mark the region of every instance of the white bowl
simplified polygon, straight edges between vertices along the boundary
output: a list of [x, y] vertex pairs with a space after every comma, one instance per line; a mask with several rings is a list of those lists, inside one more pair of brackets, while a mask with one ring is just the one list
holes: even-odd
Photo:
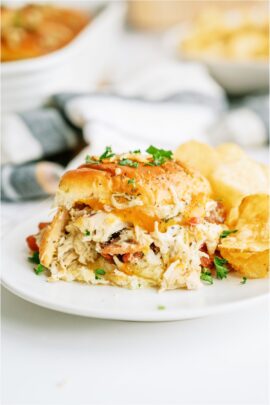
[[[106, 79], [106, 68], [114, 46], [117, 42], [118, 37], [124, 21], [125, 9], [124, 5], [119, 2], [116, 2], [107, 7], [103, 7], [98, 9], [90, 10], [91, 16], [94, 11], [94, 17], [90, 22], [75, 39], [62, 49], [40, 57], [18, 61], [1, 63], [2, 89], [1, 87], [2, 107], [2, 112], [20, 111], [38, 107], [45, 103], [52, 94], [63, 91], [86, 91], [95, 89], [102, 80]], [[75, 8], [80, 8], [77, 3]], [[69, 7], [74, 7], [69, 3]]]
[[249, 93], [255, 91], [267, 90], [269, 87], [269, 65], [268, 61], [233, 61], [204, 57], [206, 58], [196, 58], [190, 57], [181, 51], [180, 48], [181, 41], [187, 34], [190, 28], [190, 24], [181, 24], [169, 30], [165, 35], [163, 39], [163, 45], [170, 54], [184, 61], [190, 61], [202, 63], [206, 66], [213, 77], [228, 93], [237, 95]]

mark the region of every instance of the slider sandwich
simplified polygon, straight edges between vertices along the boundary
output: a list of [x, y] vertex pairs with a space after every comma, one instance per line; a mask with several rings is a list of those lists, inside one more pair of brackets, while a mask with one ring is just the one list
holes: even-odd
[[40, 224], [39, 234], [28, 236], [28, 244], [32, 252], [39, 255], [39, 268], [48, 268], [50, 280], [80, 281], [92, 284], [111, 285], [128, 288], [156, 287], [162, 290], [182, 288], [195, 289], [200, 285], [202, 272], [211, 267], [222, 230], [225, 217], [221, 203], [213, 200], [209, 183], [201, 174], [187, 167], [179, 161], [174, 160], [171, 152], [150, 146], [145, 154], [137, 151], [116, 156], [108, 146], [102, 156], [87, 156], [86, 163], [77, 169], [66, 172], [61, 179], [56, 197], [57, 211], [51, 223]]

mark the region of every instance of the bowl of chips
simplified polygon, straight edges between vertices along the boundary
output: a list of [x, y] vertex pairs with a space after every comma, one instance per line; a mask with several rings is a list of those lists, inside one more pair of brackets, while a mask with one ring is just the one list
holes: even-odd
[[201, 62], [205, 64], [212, 75], [230, 94], [243, 94], [251, 91], [260, 90], [266, 90], [269, 86], [268, 62], [269, 56], [269, 22], [268, 13], [259, 7], [256, 9], [246, 8], [239, 10], [231, 10], [223, 11], [216, 9], [207, 9], [196, 17], [193, 22], [186, 23], [175, 27], [166, 34], [164, 42], [166, 47], [173, 51], [175, 56], [184, 60]]

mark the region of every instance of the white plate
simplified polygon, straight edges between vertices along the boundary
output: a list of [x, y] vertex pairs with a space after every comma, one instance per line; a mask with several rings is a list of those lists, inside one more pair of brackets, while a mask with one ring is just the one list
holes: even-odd
[[181, 42], [191, 29], [191, 25], [187, 23], [183, 23], [172, 28], [166, 32], [163, 38], [163, 47], [170, 55], [183, 60], [202, 63], [206, 66], [213, 77], [228, 93], [240, 95], [255, 91], [267, 90], [269, 87], [269, 64], [267, 60], [265, 61], [233, 61], [207, 57], [201, 58], [191, 57], [180, 51], [180, 44]]
[[[73, 282], [62, 282], [48, 283], [44, 275], [36, 275], [32, 269], [33, 265], [27, 262], [27, 248], [25, 242], [25, 238], [36, 231], [38, 222], [46, 220], [45, 215], [43, 217], [35, 218], [14, 228], [4, 239], [2, 246], [3, 257], [2, 262], [2, 282], [5, 287], [15, 294], [26, 300], [41, 306], [55, 310], [72, 314], [98, 318], [138, 321], [164, 321], [188, 319], [204, 316], [235, 308], [241, 305], [251, 303], [266, 296], [268, 292], [268, 283], [267, 279], [259, 280], [248, 280], [246, 284], [240, 284], [241, 278], [230, 276], [224, 281], [215, 280], [214, 285], [203, 285], [201, 289], [197, 291], [178, 290], [162, 292], [153, 289], [129, 290], [107, 286], [94, 286]], [[161, 311], [158, 306], [165, 306]]]

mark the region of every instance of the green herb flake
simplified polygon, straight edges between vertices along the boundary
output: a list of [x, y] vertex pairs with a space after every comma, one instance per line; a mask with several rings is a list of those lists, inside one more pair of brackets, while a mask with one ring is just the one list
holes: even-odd
[[231, 234], [233, 234], [237, 232], [239, 230], [223, 230], [221, 234], [220, 233], [220, 238], [225, 238]]
[[131, 159], [121, 159], [123, 160], [119, 161], [119, 165], [122, 166], [127, 166], [137, 168], [139, 164], [138, 163], [138, 162], [130, 160]]
[[85, 230], [85, 236], [90, 236], [90, 231], [89, 230]]
[[18, 28], [23, 27], [22, 19], [21, 16], [20, 12], [17, 11], [14, 16], [13, 19], [13, 25]]
[[140, 149], [136, 149], [138, 150], [134, 150], [133, 152], [130, 152], [136, 154], [141, 154], [141, 150]]
[[100, 163], [96, 160], [92, 159], [93, 158], [89, 155], [87, 155], [85, 159], [85, 162], [88, 164], [97, 164]]
[[107, 273], [106, 272], [104, 269], [100, 268], [99, 268], [94, 271], [95, 275], [95, 279], [97, 280], [102, 278], [99, 276], [103, 276]]
[[128, 180], [128, 184], [133, 185], [131, 186], [136, 187], [135, 179], [133, 178], [132, 178]]
[[242, 284], [246, 284], [247, 280], [247, 277], [243, 277], [241, 283]]
[[36, 268], [34, 270], [37, 275], [38, 275], [47, 269], [41, 264], [38, 264]]
[[164, 310], [167, 308], [163, 305], [158, 305], [157, 308], [159, 310]]
[[217, 278], [221, 280], [227, 277], [227, 275], [229, 271], [226, 265], [228, 263], [226, 259], [221, 258], [217, 256], [215, 256], [214, 259], [214, 266], [215, 264]]
[[201, 280], [206, 282], [212, 285], [213, 283], [213, 278], [211, 273], [209, 269], [207, 268], [203, 268], [201, 273], [200, 278]]
[[28, 257], [28, 261], [32, 263], [39, 264], [40, 262], [39, 256], [39, 252], [34, 252], [32, 256], [30, 257]]
[[158, 149], [152, 145], [145, 151], [154, 157], [153, 158], [153, 162], [148, 163], [148, 165], [153, 166], [159, 166], [163, 164], [169, 160], [172, 160], [173, 155], [172, 151], [162, 149]]
[[106, 146], [104, 153], [99, 157], [100, 162], [101, 161], [105, 159], [111, 158], [111, 157], [115, 156], [115, 153], [112, 152], [112, 148], [110, 146]]

